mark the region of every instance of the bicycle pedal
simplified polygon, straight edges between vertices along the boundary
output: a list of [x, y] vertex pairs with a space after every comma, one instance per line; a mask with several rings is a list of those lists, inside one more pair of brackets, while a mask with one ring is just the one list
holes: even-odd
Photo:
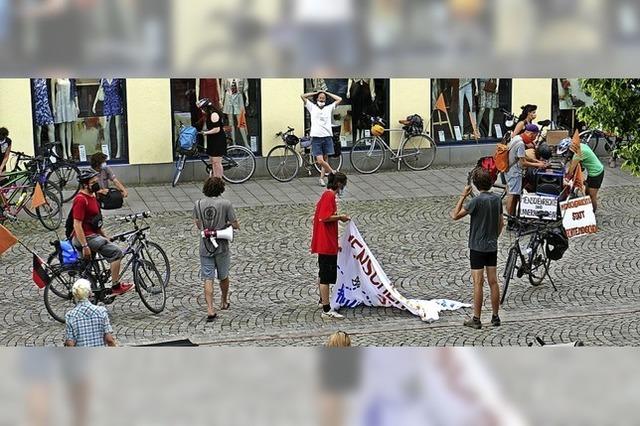
[[516, 274], [517, 278], [522, 278], [522, 277], [524, 274], [525, 273], [524, 268], [518, 268]]

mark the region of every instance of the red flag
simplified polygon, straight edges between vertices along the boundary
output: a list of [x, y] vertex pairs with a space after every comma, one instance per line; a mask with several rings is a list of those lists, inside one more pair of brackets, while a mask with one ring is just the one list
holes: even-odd
[[17, 238], [8, 230], [8, 229], [1, 225], [0, 226], [0, 255], [1, 255], [18, 242]]
[[33, 253], [33, 269], [32, 278], [37, 287], [41, 289], [45, 287], [52, 280], [45, 268], [45, 263], [40, 257]]
[[436, 109], [437, 109], [445, 113], [447, 113], [447, 109], [443, 94], [440, 94], [435, 105]]

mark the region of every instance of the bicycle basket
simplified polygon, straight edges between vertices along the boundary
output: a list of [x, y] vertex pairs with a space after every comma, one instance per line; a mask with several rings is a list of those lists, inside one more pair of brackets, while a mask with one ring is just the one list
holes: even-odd
[[300, 138], [300, 144], [302, 148], [309, 148], [311, 145], [312, 144], [311, 137], [307, 136]]
[[289, 134], [290, 135], [285, 136], [285, 143], [290, 146], [294, 146], [298, 144], [300, 140], [299, 139], [297, 136]]

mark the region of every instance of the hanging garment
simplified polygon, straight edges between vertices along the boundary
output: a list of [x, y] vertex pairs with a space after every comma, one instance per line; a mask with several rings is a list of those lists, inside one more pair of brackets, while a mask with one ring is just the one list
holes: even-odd
[[223, 112], [226, 114], [231, 114], [238, 115], [244, 107], [243, 95], [247, 87], [248, 83], [246, 79], [225, 79], [223, 83], [225, 94], [224, 99]]
[[461, 131], [464, 131], [464, 101], [466, 97], [469, 107], [469, 111], [475, 111], [473, 103], [473, 91], [471, 83], [473, 79], [460, 79], [459, 94], [459, 124], [461, 128]]
[[207, 98], [211, 100], [215, 105], [219, 105], [220, 101], [219, 85], [217, 79], [199, 79], [199, 98]]
[[102, 79], [101, 82], [104, 93], [104, 108], [103, 110], [104, 116], [114, 116], [123, 114], [123, 106], [121, 92], [120, 79], [113, 79], [110, 81], [107, 79]]
[[490, 79], [478, 79], [478, 90], [480, 94], [480, 99], [479, 103], [480, 103], [479, 107], [484, 108], [495, 109], [499, 107], [498, 97], [498, 93], [494, 92], [488, 92], [484, 90], [485, 84]]
[[348, 90], [348, 79], [324, 79], [325, 87], [326, 85], [326, 90], [340, 97], [345, 98]]
[[367, 114], [371, 115], [373, 109], [372, 90], [370, 83], [371, 79], [359, 79], [354, 80], [350, 88], [350, 96], [352, 107], [353, 128], [356, 130], [363, 130], [371, 128], [370, 123], [366, 116]]
[[75, 83], [74, 79], [56, 79], [55, 91], [56, 95], [55, 103], [56, 107], [54, 120], [55, 124], [71, 122], [75, 122], [78, 118], [75, 100], [76, 96]]
[[49, 93], [46, 79], [40, 79], [33, 79], [35, 104], [35, 121], [38, 126], [53, 124], [54, 120], [52, 114], [49, 98]]

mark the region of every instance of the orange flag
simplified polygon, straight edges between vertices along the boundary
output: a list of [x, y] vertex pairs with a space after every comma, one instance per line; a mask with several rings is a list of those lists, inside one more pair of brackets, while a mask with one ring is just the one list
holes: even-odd
[[447, 111], [445, 101], [442, 93], [441, 93], [437, 100], [435, 107], [439, 110], [445, 113], [447, 113]]
[[36, 184], [32, 198], [32, 203], [31, 208], [35, 209], [47, 203], [46, 202], [46, 201], [41, 187], [39, 182]]
[[240, 114], [238, 122], [238, 128], [247, 128], [246, 118], [245, 109], [243, 108]]
[[0, 255], [1, 255], [18, 242], [17, 238], [8, 230], [8, 229], [1, 225], [0, 226]]
[[574, 173], [573, 181], [573, 185], [574, 187], [579, 189], [584, 190], [584, 179], [581, 166], [579, 165], [578, 164]]
[[580, 154], [581, 150], [581, 141], [578, 130], [576, 130], [572, 139], [571, 147], [571, 151], [575, 153], [576, 154]]

